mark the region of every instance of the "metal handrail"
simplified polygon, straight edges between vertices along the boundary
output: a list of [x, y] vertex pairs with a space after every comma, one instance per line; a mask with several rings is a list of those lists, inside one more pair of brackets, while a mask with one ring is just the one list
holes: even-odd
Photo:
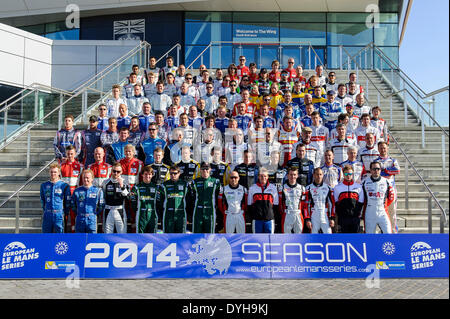
[[2, 207], [10, 200], [19, 193], [29, 184], [40, 174], [49, 166], [54, 162], [56, 161], [56, 158], [54, 158], [51, 160], [36, 173], [30, 178], [18, 189], [11, 195], [0, 204], [0, 208]]
[[45, 85], [40, 83], [35, 82], [27, 86], [20, 91], [16, 93], [2, 102], [0, 103], [0, 107], [6, 104], [6, 106], [1, 109], [0, 108], [0, 113], [5, 111], [8, 108], [15, 103], [20, 100], [20, 98], [8, 105], [8, 102], [19, 95], [28, 90], [32, 90], [31, 92], [38, 90], [38, 87], [46, 89], [50, 91], [54, 91], [61, 94], [67, 95], [71, 95], [72, 93], [68, 91], [61, 89]]
[[[62, 108], [64, 105], [76, 97], [80, 95], [86, 91], [92, 89], [88, 86], [87, 86], [75, 93], [65, 101], [62, 103], [57, 107], [48, 113], [43, 117], [34, 121], [33, 123], [19, 134], [13, 138], [3, 144], [0, 148], [0, 150], [4, 149], [5, 148], [13, 142], [19, 137], [23, 135], [29, 131], [37, 125], [42, 122], [51, 115]], [[108, 74], [113, 70], [111, 69], [110, 69], [93, 82], [89, 84], [92, 85], [100, 81], [101, 80]], [[130, 52], [134, 52], [136, 48], [142, 49], [142, 42], [139, 46], [130, 51]], [[117, 61], [116, 61], [112, 64], [116, 64], [119, 62]], [[123, 56], [124, 57], [128, 57], [128, 54]]]
[[309, 41], [295, 42], [285, 41], [266, 43], [263, 42], [259, 43], [248, 43], [232, 41], [211, 41], [199, 54], [186, 68], [186, 69], [190, 69], [193, 65], [206, 51], [208, 49], [213, 45], [216, 44], [227, 44], [244, 45], [242, 44], [248, 45], [252, 45], [271, 44], [276, 43], [280, 45], [295, 45], [304, 44], [311, 48], [317, 58], [319, 59], [320, 63], [328, 73], [328, 71], [325, 65], [318, 55]]
[[[377, 86], [367, 74], [354, 57], [350, 55], [348, 51], [344, 47], [342, 48], [350, 59], [358, 66], [361, 71], [372, 84], [378, 92], [383, 98], [387, 98], [393, 95], [387, 95], [387, 96], [382, 93]], [[450, 136], [427, 111], [414, 97], [408, 89], [403, 89], [410, 94], [410, 95], [421, 109], [433, 120], [447, 137]], [[423, 121], [422, 119], [419, 120]], [[396, 91], [399, 92], [401, 91]]]
[[391, 132], [388, 129], [388, 133], [402, 154], [411, 166], [414, 171], [418, 177], [438, 206], [441, 212], [441, 216], [445, 219], [445, 224], [447, 224], [447, 216], [446, 211], [442, 206], [439, 201], [436, 197], [433, 192], [425, 181], [419, 173], [412, 162], [410, 160]]
[[[160, 58], [156, 60], [155, 64], [156, 64], [162, 60], [163, 58], [168, 56], [169, 52], [170, 52], [174, 49], [176, 48], [181, 49], [181, 45], [178, 43], [177, 43], [162, 55], [161, 56]], [[177, 60], [180, 60], [179, 59], [179, 57], [177, 57]], [[179, 61], [176, 61], [178, 62], [179, 62]]]
[[[356, 53], [352, 56], [349, 56], [352, 60], [361, 53], [361, 52], [370, 48], [374, 49], [377, 51], [377, 55], [385, 61], [386, 63], [391, 65], [390, 67], [395, 70], [399, 72], [402, 79], [405, 80], [405, 78], [414, 85], [417, 89], [417, 91], [413, 86], [412, 88], [416, 94], [422, 98], [425, 98], [433, 95], [439, 93], [439, 92], [434, 91], [430, 93], [425, 93], [425, 91], [406, 74], [402, 69], [383, 52], [374, 42], [370, 42], [370, 43], [361, 49]], [[348, 64], [348, 62], [343, 62], [342, 67], [346, 64]], [[421, 92], [417, 92], [418, 89]], [[343, 44], [341, 47], [344, 48]]]
[[[413, 84], [422, 94], [423, 94], [422, 99], [426, 94], [413, 80], [409, 78], [407, 74], [397, 65], [383, 52], [373, 43], [372, 43], [369, 45], [376, 50], [383, 59], [389, 61], [393, 67], [391, 68], [396, 70], [400, 73], [403, 74], [405, 78]], [[416, 93], [418, 94], [420, 92], [418, 92], [413, 88]]]
[[208, 49], [212, 46], [212, 42], [210, 42], [210, 44], [203, 50], [202, 51], [192, 62], [193, 63], [189, 64], [190, 65], [185, 68], [190, 70], [193, 65], [204, 53]]
[[445, 86], [445, 87], [438, 89], [427, 94], [424, 98], [427, 98], [431, 96], [436, 95], [442, 92], [447, 91], [449, 90], [449, 86]]

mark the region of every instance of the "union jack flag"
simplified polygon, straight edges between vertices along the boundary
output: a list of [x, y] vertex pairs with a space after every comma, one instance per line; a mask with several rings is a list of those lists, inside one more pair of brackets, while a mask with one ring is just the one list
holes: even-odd
[[113, 27], [114, 29], [114, 39], [116, 40], [126, 38], [139, 38], [144, 41], [145, 35], [145, 19], [138, 19], [136, 20], [130, 20], [114, 21]]

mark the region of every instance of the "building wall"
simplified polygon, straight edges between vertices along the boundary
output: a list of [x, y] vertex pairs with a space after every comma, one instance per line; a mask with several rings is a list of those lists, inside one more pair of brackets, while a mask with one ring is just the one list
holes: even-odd
[[[79, 86], [119, 58], [134, 48], [139, 45], [139, 41], [102, 41], [58, 40], [54, 40], [52, 48], [52, 86], [67, 90], [72, 90]], [[104, 86], [104, 90], [112, 85], [122, 79], [124, 75], [123, 71], [130, 73], [132, 64], [139, 64], [137, 55], [136, 58], [127, 61], [127, 66], [120, 69], [121, 73], [118, 79], [114, 70], [109, 75], [105, 76]], [[100, 83], [97, 88], [101, 89]]]
[[[145, 33], [142, 39], [152, 44], [152, 46], [150, 54], [158, 58], [161, 56], [174, 45], [178, 43], [184, 46], [184, 13], [176, 11], [162, 11], [158, 12], [136, 13], [131, 14], [115, 15], [101, 16], [89, 18], [82, 18], [80, 24], [80, 40], [114, 40], [114, 21], [121, 21], [145, 19]], [[184, 63], [183, 56], [183, 52], [180, 52], [180, 60], [178, 63]], [[170, 53], [176, 58], [176, 49]]]
[[0, 59], [1, 63], [0, 72], [0, 82], [11, 86], [24, 87], [36, 82], [50, 86], [51, 84], [52, 45], [53, 41], [0, 23]]

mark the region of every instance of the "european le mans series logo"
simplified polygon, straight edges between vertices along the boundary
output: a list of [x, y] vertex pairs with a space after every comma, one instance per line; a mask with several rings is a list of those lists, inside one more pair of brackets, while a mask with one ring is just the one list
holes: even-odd
[[17, 242], [12, 242], [5, 247], [2, 257], [2, 271], [10, 269], [20, 268], [24, 267], [26, 261], [38, 259], [39, 257], [39, 252], [36, 252], [35, 248], [27, 248], [23, 243], [16, 241]]

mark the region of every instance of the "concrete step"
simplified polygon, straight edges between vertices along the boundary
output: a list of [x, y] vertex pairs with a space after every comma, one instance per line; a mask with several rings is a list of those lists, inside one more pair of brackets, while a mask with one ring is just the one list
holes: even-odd
[[[41, 233], [41, 227], [20, 227], [19, 232], [20, 233]], [[15, 233], [15, 227], [0, 226], [0, 233], [7, 234], [11, 234]], [[0, 225], [2, 225], [1, 223], [0, 221]]]
[[[428, 233], [428, 228], [426, 227], [404, 227], [400, 228], [399, 226], [399, 233], [416, 234], [423, 234]], [[439, 233], [440, 231], [439, 227], [433, 227], [432, 229], [432, 233]], [[445, 228], [444, 229], [444, 233], [449, 233], [449, 228], [447, 227]]]
[[[40, 217], [20, 217], [19, 220], [19, 227], [22, 228], [22, 227], [29, 228], [40, 228], [42, 225], [42, 218]], [[2, 225], [2, 227], [15, 228], [16, 218], [14, 217], [0, 217], [0, 225]]]
[[[419, 209], [425, 211], [423, 212], [427, 212], [428, 206], [428, 196], [424, 194], [425, 195], [421, 198], [413, 197], [410, 195], [409, 202], [409, 207], [414, 207], [415, 209]], [[405, 209], [405, 202], [403, 198], [399, 196], [399, 198], [397, 204], [397, 209]], [[433, 199], [432, 202], [432, 208], [435, 208], [435, 204]], [[442, 197], [448, 199], [448, 194], [447, 197]], [[441, 199], [441, 205], [443, 204]]]

